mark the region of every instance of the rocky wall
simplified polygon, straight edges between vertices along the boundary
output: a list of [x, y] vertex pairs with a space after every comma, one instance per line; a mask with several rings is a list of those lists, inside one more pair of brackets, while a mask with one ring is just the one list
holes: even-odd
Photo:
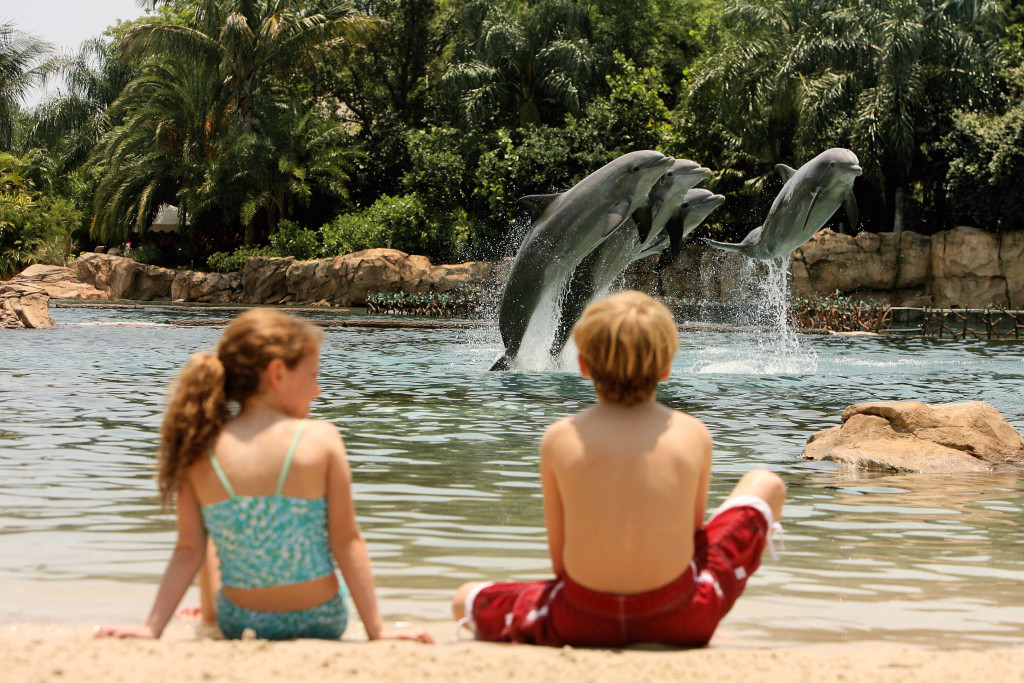
[[[285, 303], [348, 306], [363, 306], [369, 294], [380, 292], [446, 293], [464, 285], [487, 285], [492, 279], [495, 267], [482, 261], [450, 265], [433, 265], [427, 257], [407, 254], [393, 249], [370, 249], [329, 259], [302, 261], [289, 257], [249, 257], [241, 273], [210, 273], [188, 270], [172, 270], [138, 263], [129, 258], [95, 253], [84, 254], [64, 271], [65, 280], [82, 283], [100, 292], [103, 298], [138, 300], [164, 300], [212, 303], [281, 304]], [[96, 298], [71, 295], [63, 298]]]
[[[208, 303], [299, 304], [362, 306], [369, 294], [380, 292], [444, 293], [465, 285], [487, 286], [501, 280], [502, 263], [472, 262], [434, 266], [428, 258], [390, 249], [371, 249], [328, 259], [300, 262], [293, 258], [249, 257], [241, 273], [210, 273], [162, 268], [107, 254], [86, 253], [68, 267], [32, 266], [10, 281], [38, 287], [50, 298], [89, 299], [170, 300]], [[991, 304], [1024, 310], [1024, 233], [993, 234], [972, 227], [959, 227], [928, 237], [913, 232], [845, 235], [824, 229], [792, 254], [788, 267], [791, 291], [797, 295], [827, 295], [837, 290], [851, 298], [881, 301], [895, 306], [983, 308]], [[677, 298], [698, 301], [743, 302], [751, 296], [749, 275], [766, 267], [740, 255], [711, 249], [697, 239], [688, 243], [673, 266], [658, 272], [656, 256], [634, 263], [623, 276], [626, 286]]]
[[[791, 292], [799, 296], [828, 295], [837, 290], [851, 298], [879, 301], [895, 306], [984, 308], [990, 304], [1024, 310], [1024, 233], [989, 233], [973, 227], [958, 227], [929, 237], [912, 232], [894, 233], [860, 233], [853, 237], [824, 229], [791, 255], [789, 266]], [[655, 257], [634, 264], [627, 273], [626, 284], [685, 299], [729, 302], [748, 296], [744, 289], [745, 273], [764, 268], [740, 255], [714, 250], [698, 241], [687, 244], [675, 265], [657, 274]]]

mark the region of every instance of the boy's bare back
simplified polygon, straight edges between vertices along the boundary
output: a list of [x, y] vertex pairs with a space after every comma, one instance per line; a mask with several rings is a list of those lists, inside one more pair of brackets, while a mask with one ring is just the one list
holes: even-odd
[[694, 531], [702, 525], [710, 476], [712, 443], [708, 429], [697, 419], [652, 400], [628, 407], [603, 401], [578, 414], [556, 422], [547, 430], [541, 445], [541, 469], [550, 552], [556, 574], [568, 573], [575, 582], [594, 590], [622, 594], [640, 593], [662, 586], [682, 575], [694, 555]]

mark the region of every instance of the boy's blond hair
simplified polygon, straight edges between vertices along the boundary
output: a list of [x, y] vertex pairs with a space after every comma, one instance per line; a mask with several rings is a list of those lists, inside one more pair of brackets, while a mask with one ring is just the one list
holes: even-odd
[[666, 307], [649, 296], [637, 291], [623, 291], [604, 298], [588, 306], [573, 332], [573, 338], [594, 382], [599, 397], [605, 401], [626, 406], [636, 405], [649, 399], [653, 394], [657, 384], [669, 368], [678, 345], [678, 335], [672, 315]]

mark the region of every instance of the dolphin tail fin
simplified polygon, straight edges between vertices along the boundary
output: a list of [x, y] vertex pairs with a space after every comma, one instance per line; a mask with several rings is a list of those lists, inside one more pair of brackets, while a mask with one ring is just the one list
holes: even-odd
[[845, 194], [843, 201], [843, 206], [850, 226], [851, 234], [856, 234], [859, 222], [859, 209], [852, 190]]
[[490, 367], [488, 371], [502, 371], [510, 369], [511, 358], [503, 351], [495, 360]]
[[733, 252], [744, 254], [746, 253], [746, 246], [742, 244], [736, 244], [720, 242], [712, 240], [706, 238], [702, 238], [704, 242], [713, 247], [722, 251]]

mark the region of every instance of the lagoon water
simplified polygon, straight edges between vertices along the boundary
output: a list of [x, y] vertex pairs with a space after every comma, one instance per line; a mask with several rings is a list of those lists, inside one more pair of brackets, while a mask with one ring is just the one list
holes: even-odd
[[[981, 475], [871, 475], [798, 460], [808, 434], [836, 424], [845, 405], [868, 400], [990, 401], [1018, 428], [1024, 428], [1024, 347], [1010, 344], [868, 338], [806, 337], [780, 354], [755, 333], [685, 332], [670, 378], [659, 391], [659, 400], [705, 420], [716, 440], [711, 505], [717, 505], [744, 472], [759, 465], [777, 471], [789, 486], [784, 542], [775, 561], [766, 554], [761, 568], [719, 631], [728, 642], [785, 644], [880, 639], [938, 646], [990, 647], [1024, 640], [1024, 481], [1019, 472], [998, 471]], [[463, 581], [479, 578], [544, 578], [549, 575], [537, 469], [537, 443], [546, 424], [591, 402], [590, 383], [569, 372], [487, 373], [501, 343], [495, 330], [329, 329], [322, 353], [322, 396], [314, 403], [313, 416], [333, 421], [343, 433], [352, 463], [359, 520], [370, 546], [384, 614], [391, 619], [447, 620], [449, 595]], [[174, 541], [173, 517], [158, 507], [152, 461], [167, 383], [189, 354], [215, 345], [227, 314], [217, 310], [58, 308], [52, 312], [60, 327], [45, 331], [3, 332], [0, 395], [0, 622], [114, 622], [144, 620]], [[211, 321], [206, 327], [175, 324], [181, 319]]]

